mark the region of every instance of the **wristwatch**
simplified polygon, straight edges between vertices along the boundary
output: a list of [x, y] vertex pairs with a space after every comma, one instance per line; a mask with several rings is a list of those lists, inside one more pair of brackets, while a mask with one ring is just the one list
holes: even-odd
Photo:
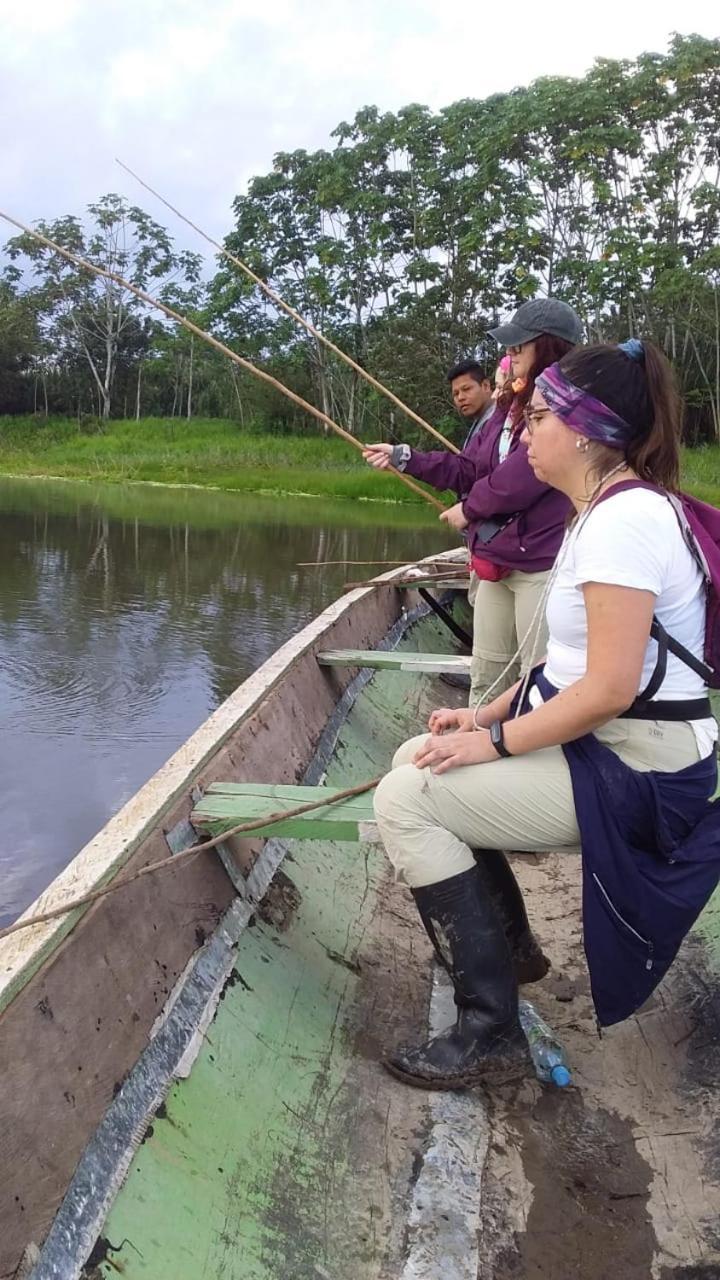
[[500, 757], [506, 758], [510, 758], [512, 754], [507, 748], [504, 741], [503, 723], [499, 720], [495, 720], [491, 725], [489, 729], [490, 739], [492, 744]]
[[407, 464], [411, 456], [412, 449], [406, 444], [402, 443], [394, 446], [391, 455], [391, 464], [397, 470], [404, 471]]

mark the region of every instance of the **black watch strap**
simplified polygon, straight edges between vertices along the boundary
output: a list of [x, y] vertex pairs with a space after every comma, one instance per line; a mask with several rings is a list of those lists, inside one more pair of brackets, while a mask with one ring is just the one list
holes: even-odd
[[496, 720], [491, 725], [489, 731], [492, 744], [500, 756], [504, 758], [510, 758], [512, 753], [507, 748], [505, 744], [504, 737], [503, 725], [500, 720]]

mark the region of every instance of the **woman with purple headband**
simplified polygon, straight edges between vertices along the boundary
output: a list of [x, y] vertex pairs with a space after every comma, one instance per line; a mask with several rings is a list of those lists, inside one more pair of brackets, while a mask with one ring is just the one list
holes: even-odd
[[[386, 1064], [397, 1077], [422, 1088], [453, 1089], [484, 1081], [505, 1080], [529, 1070], [529, 1054], [518, 1020], [518, 991], [505, 935], [473, 855], [488, 847], [583, 854], [583, 931], [593, 997], [600, 1024], [608, 1025], [627, 1017], [645, 1001], [671, 964], [681, 941], [717, 884], [720, 865], [720, 810], [708, 802], [717, 782], [715, 723], [701, 674], [706, 618], [706, 582], [670, 499], [678, 484], [680, 424], [679, 403], [669, 363], [652, 345], [633, 340], [621, 345], [578, 348], [540, 374], [525, 413], [525, 437], [534, 473], [568, 497], [576, 509], [549, 583], [545, 604], [549, 638], [545, 663], [487, 706], [433, 712], [429, 733], [402, 746], [376, 792], [375, 809], [380, 832], [397, 876], [409, 885], [424, 926], [455, 987], [456, 1024], [429, 1042], [396, 1051]], [[679, 641], [694, 667], [672, 652]]]

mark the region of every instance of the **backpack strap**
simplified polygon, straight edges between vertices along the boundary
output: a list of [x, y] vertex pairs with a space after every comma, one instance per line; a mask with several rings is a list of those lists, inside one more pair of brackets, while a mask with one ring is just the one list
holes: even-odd
[[648, 682], [645, 688], [640, 692], [636, 701], [642, 703], [650, 701], [658, 691], [664, 682], [667, 670], [667, 663], [669, 644], [669, 637], [665, 629], [654, 616], [653, 618], [650, 633], [651, 637], [657, 641], [658, 650], [656, 664]]
[[[660, 685], [664, 678], [667, 662], [667, 652], [671, 653], [701, 677], [705, 683], [709, 683], [714, 674], [713, 669], [696, 656], [678, 641], [669, 635], [658, 619], [654, 617], [650, 631], [650, 636], [658, 642], [658, 665], [662, 657], [664, 667]], [[639, 696], [643, 698], [652, 697], [646, 690]], [[648, 687], [653, 683], [656, 672], [654, 672]], [[658, 684], [652, 692], [657, 692]]]
[[665, 680], [668, 652], [672, 653], [694, 671], [708, 684], [714, 673], [710, 668], [670, 635], [656, 617], [653, 617], [650, 635], [658, 644], [658, 654], [655, 667], [647, 684], [624, 715], [631, 718], [652, 718], [663, 719], [680, 718], [684, 720], [692, 718], [704, 718], [712, 714], [709, 700], [702, 699], [687, 703], [677, 703], [678, 716], [661, 713], [661, 709], [672, 705], [665, 702], [651, 702]]
[[657, 661], [648, 683], [621, 718], [672, 720], [708, 719], [712, 714], [712, 708], [708, 697], [682, 701], [653, 700], [665, 679], [668, 653], [671, 652], [699, 675], [707, 685], [711, 670], [669, 634], [657, 618], [653, 617], [650, 633], [651, 637], [656, 640], [658, 647]]
[[[712, 668], [699, 659], [677, 640], [670, 636], [657, 618], [653, 617], [649, 635], [658, 643], [658, 654], [655, 667], [646, 686], [632, 705], [640, 709], [651, 700], [660, 688], [666, 676], [668, 653], [671, 653], [702, 678], [705, 684], [710, 684], [715, 674]], [[686, 544], [706, 580], [708, 576], [707, 567], [678, 500], [659, 486], [637, 479], [620, 482], [604, 492], [592, 506], [596, 506], [617, 493], [636, 488], [648, 489], [664, 496], [669, 502], [675, 514], [681, 533]]]
[[648, 702], [635, 701], [625, 712], [620, 713], [619, 719], [626, 718], [640, 720], [687, 722], [693, 720], [711, 719], [713, 713], [709, 697], [688, 700], [655, 700]]

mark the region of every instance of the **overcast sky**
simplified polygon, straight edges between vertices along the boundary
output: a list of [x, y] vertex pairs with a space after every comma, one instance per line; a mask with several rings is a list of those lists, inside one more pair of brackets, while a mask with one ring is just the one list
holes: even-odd
[[114, 165], [118, 154], [217, 238], [231, 228], [231, 201], [253, 174], [268, 171], [275, 151], [329, 146], [331, 129], [366, 104], [393, 111], [412, 101], [437, 108], [463, 97], [483, 97], [547, 74], [581, 75], [597, 57], [633, 57], [645, 50], [665, 51], [672, 30], [720, 36], [717, 0], [579, 3], [575, 1], [452, 4], [444, 0], [162, 0], [0, 0], [0, 115], [2, 135], [1, 207], [25, 221], [83, 212], [84, 205], [109, 191], [120, 191], [152, 213], [188, 247], [200, 248], [191, 231], [179, 224]]

